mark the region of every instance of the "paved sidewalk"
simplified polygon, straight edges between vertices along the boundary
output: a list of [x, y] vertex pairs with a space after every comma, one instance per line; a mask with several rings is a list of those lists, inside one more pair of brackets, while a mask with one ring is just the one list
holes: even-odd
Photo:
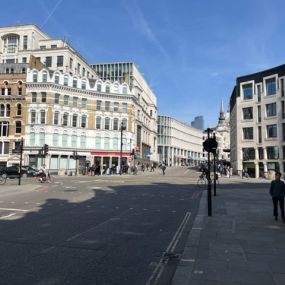
[[207, 191], [203, 191], [198, 213], [188, 239], [172, 282], [172, 285], [275, 285], [285, 285], [285, 225], [279, 220], [274, 222], [271, 198], [268, 193], [269, 189], [269, 181], [264, 181], [253, 183], [251, 179], [248, 184], [245, 180], [240, 183], [219, 185], [216, 197], [212, 197], [213, 206], [212, 217], [208, 217], [207, 198]]

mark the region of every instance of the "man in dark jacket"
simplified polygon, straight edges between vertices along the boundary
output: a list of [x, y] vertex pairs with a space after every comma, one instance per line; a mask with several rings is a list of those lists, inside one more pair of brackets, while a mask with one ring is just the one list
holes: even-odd
[[281, 176], [281, 174], [280, 172], [276, 172], [275, 175], [275, 180], [272, 181], [270, 187], [270, 191], [269, 191], [272, 198], [273, 204], [273, 214], [275, 218], [275, 220], [278, 220], [278, 202], [279, 204], [279, 205], [283, 222], [284, 223], [285, 223], [284, 208], [284, 202], [285, 190], [285, 186], [284, 182], [280, 180]]

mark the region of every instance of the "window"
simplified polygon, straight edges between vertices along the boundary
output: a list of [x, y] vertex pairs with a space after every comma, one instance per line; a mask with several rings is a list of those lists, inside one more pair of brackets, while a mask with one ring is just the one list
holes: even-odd
[[78, 118], [77, 114], [73, 114], [72, 119], [72, 127], [77, 127], [77, 124]]
[[31, 124], [35, 124], [36, 122], [36, 112], [37, 111], [33, 110], [31, 112], [31, 119], [30, 120]]
[[17, 49], [18, 41], [18, 36], [14, 35], [9, 35], [11, 36], [6, 37], [4, 41], [4, 48], [6, 49], [7, 53], [15, 53]]
[[110, 118], [106, 117], [105, 120], [105, 130], [109, 130], [110, 128]]
[[118, 112], [118, 108], [119, 104], [118, 102], [114, 102], [114, 112]]
[[105, 111], [108, 112], [110, 111], [110, 101], [105, 101]]
[[55, 76], [55, 84], [59, 84], [59, 74], [56, 73]]
[[68, 86], [68, 76], [64, 76], [64, 86]]
[[113, 130], [118, 130], [118, 118], [114, 118], [113, 123]]
[[58, 146], [59, 137], [58, 133], [53, 133], [53, 146]]
[[17, 121], [16, 124], [16, 131], [14, 131], [18, 134], [20, 134], [22, 130], [22, 125], [20, 121]]
[[40, 113], [40, 124], [45, 124], [45, 110], [41, 110]]
[[47, 101], [47, 93], [45, 92], [41, 92], [41, 100], [42, 98], [41, 102], [43, 103], [46, 103]]
[[9, 154], [9, 142], [0, 142], [0, 154]]
[[86, 81], [82, 81], [82, 89], [85, 90], [86, 90]]
[[282, 141], [285, 141], [285, 123], [282, 123]]
[[75, 77], [73, 80], [73, 88], [77, 88], [77, 79]]
[[46, 67], [51, 67], [52, 65], [52, 57], [51, 56], [47, 56], [45, 62]]
[[127, 120], [128, 119], [124, 118], [122, 120], [122, 126], [124, 129], [125, 131], [127, 128]]
[[242, 87], [243, 92], [244, 100], [247, 100], [252, 99], [253, 95], [253, 91], [252, 84], [246, 84], [242, 86]]
[[123, 94], [127, 94], [127, 87], [125, 86], [123, 86], [122, 91]]
[[9, 136], [9, 122], [0, 122], [0, 137], [5, 137]]
[[62, 124], [63, 126], [67, 126], [68, 124], [68, 113], [64, 113], [63, 115], [63, 119]]
[[277, 125], [275, 124], [271, 125], [268, 125], [266, 126], [267, 130], [267, 138], [276, 138], [277, 136]]
[[100, 92], [101, 92], [102, 86], [102, 85], [98, 83], [97, 86], [97, 91]]
[[101, 149], [101, 136], [100, 135], [96, 135], [95, 141], [95, 145], [96, 149]]
[[77, 108], [78, 106], [78, 97], [73, 97], [73, 108]]
[[96, 117], [96, 129], [100, 129], [101, 127], [101, 117]]
[[45, 45], [41, 45], [40, 48], [41, 50], [45, 50], [46, 48], [46, 46]]
[[77, 148], [77, 136], [73, 134], [71, 138], [71, 144], [73, 148]]
[[53, 45], [51, 45], [51, 49], [56, 49], [57, 47], [57, 45], [55, 44]]
[[273, 79], [267, 79], [265, 83], [266, 85], [266, 95], [268, 96], [275, 95], [276, 93], [276, 82], [275, 78], [271, 78]]
[[245, 140], [248, 139], [252, 140], [253, 138], [253, 128], [251, 127], [247, 127], [249, 128], [243, 128], [243, 137]]
[[64, 106], [68, 106], [69, 96], [68, 95], [64, 95]]
[[253, 148], [242, 148], [243, 158], [244, 161], [250, 160], [254, 160], [255, 158], [255, 149]]
[[73, 59], [71, 58], [70, 57], [69, 64], [70, 69], [74, 68], [73, 67]]
[[87, 116], [85, 115], [83, 115], [81, 119], [81, 126], [82, 128], [86, 128], [87, 124]]
[[279, 157], [279, 148], [276, 146], [268, 146], [270, 147], [266, 147], [267, 153], [267, 158], [270, 159], [278, 159]]
[[23, 37], [23, 50], [27, 50], [28, 46], [28, 37], [29, 36], [25, 35]]
[[79, 75], [81, 67], [80, 63], [79, 62], [77, 65], [77, 71]]
[[6, 105], [2, 104], [0, 106], [0, 117], [5, 117], [6, 115]]
[[106, 93], [110, 93], [110, 85], [108, 85], [110, 84], [106, 85]]
[[285, 92], [284, 87], [284, 81], [283, 77], [280, 81], [281, 97], [282, 96], [283, 98], [285, 94], [284, 90]]
[[16, 107], [16, 114], [17, 116], [21, 116], [22, 114], [22, 105], [21, 104], [17, 104]]
[[60, 112], [56, 111], [54, 113], [54, 118], [53, 123], [54, 125], [58, 125], [59, 123], [59, 113]]
[[47, 82], [47, 72], [44, 71], [42, 74], [42, 82]]
[[104, 141], [104, 149], [106, 150], [110, 149], [110, 138], [107, 136], [105, 136]]
[[86, 136], [84, 135], [80, 137], [80, 147], [82, 148], [86, 148]]
[[18, 95], [22, 95], [22, 88], [20, 86], [18, 89]]
[[87, 107], [87, 99], [86, 98], [82, 98], [81, 105], [82, 109], [86, 109]]
[[54, 104], [59, 104], [60, 102], [60, 94], [56, 93], [55, 92]]
[[33, 82], [38, 82], [38, 74], [35, 70], [33, 73]]
[[82, 75], [84, 78], [85, 74], [86, 71], [84, 67], [82, 69]]
[[63, 147], [67, 147], [68, 145], [68, 136], [65, 132], [62, 136], [62, 145]]
[[96, 109], [98, 111], [102, 110], [101, 109], [101, 105], [102, 101], [101, 100], [97, 100]]
[[127, 103], [122, 103], [122, 113], [127, 113]]
[[22, 58], [22, 63], [26, 63], [27, 62], [27, 58], [25, 57]]
[[30, 145], [35, 145], [35, 134], [36, 133], [32, 132], [30, 134]]
[[283, 120], [285, 117], [285, 107], [284, 103], [285, 101], [281, 101], [281, 112]]
[[45, 133], [44, 132], [40, 132], [39, 137], [39, 143], [40, 145], [44, 145], [45, 143]]
[[267, 117], [269, 117], [276, 116], [277, 112], [276, 114], [276, 103], [272, 103], [270, 104], [266, 104], [266, 113]]
[[253, 119], [253, 108], [251, 107], [247, 107], [249, 108], [245, 108], [241, 109], [243, 110], [243, 118], [244, 120], [248, 120]]
[[63, 56], [57, 56], [57, 66], [59, 67], [63, 66]]
[[118, 137], [114, 137], [113, 140], [113, 148], [114, 150], [118, 150], [118, 141], [119, 143]]

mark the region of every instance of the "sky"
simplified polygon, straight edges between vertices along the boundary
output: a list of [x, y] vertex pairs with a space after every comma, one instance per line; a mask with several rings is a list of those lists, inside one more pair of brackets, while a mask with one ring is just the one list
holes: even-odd
[[205, 127], [214, 127], [217, 123], [222, 99], [226, 110], [237, 77], [280, 65], [285, 63], [284, 35], [285, 19], [285, 0], [279, 0], [157, 0], [11, 0], [7, 1], [1, 0], [3, 9], [0, 20], [0, 26], [19, 24], [35, 24], [42, 28], [51, 38], [64, 38], [86, 58], [89, 63], [124, 61], [134, 61], [157, 97], [159, 114], [173, 117], [181, 121], [190, 123], [195, 116], [204, 115]]

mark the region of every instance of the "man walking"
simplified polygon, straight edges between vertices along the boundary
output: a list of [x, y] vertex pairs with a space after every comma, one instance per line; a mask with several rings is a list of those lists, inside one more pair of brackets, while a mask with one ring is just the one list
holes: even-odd
[[270, 186], [270, 190], [269, 192], [272, 198], [273, 206], [273, 214], [275, 218], [276, 222], [278, 219], [278, 202], [279, 204], [280, 210], [283, 223], [285, 223], [284, 208], [284, 207], [285, 185], [283, 181], [280, 180], [281, 176], [281, 173], [277, 171], [275, 174], [275, 180], [272, 181]]

